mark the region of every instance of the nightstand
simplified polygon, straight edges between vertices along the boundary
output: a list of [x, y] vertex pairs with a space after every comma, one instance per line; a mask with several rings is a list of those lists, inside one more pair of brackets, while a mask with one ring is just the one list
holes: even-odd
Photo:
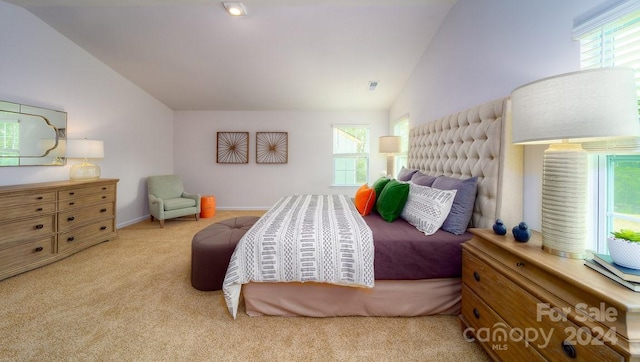
[[559, 257], [541, 250], [541, 234], [534, 232], [529, 243], [516, 242], [511, 235], [499, 236], [489, 229], [470, 229], [475, 236], [463, 245], [462, 308], [461, 319], [465, 338], [479, 342], [491, 357], [497, 360], [608, 361], [640, 361], [640, 293], [633, 292], [584, 265], [584, 261]]

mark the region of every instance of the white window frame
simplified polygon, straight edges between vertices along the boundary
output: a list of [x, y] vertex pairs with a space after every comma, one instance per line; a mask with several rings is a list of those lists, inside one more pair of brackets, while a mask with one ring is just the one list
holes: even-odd
[[[638, 93], [640, 97], [640, 0], [630, 0], [598, 11], [576, 22], [573, 32], [574, 39], [580, 40], [580, 61], [581, 69], [588, 69], [611, 66], [626, 66], [636, 69], [636, 78], [638, 86]], [[612, 153], [623, 154], [631, 154], [640, 158], [640, 138], [618, 144], [607, 148], [600, 145], [583, 145], [587, 150], [598, 151], [589, 156], [590, 174], [592, 175], [589, 180], [591, 193], [590, 199], [592, 227], [587, 236], [587, 248], [602, 253], [607, 253], [606, 238], [612, 230], [612, 218], [618, 217], [613, 213], [612, 186], [609, 182], [610, 175], [609, 162]], [[638, 17], [632, 17], [636, 13]]]
[[[365, 183], [369, 183], [370, 159], [371, 135], [371, 129], [370, 125], [362, 124], [337, 124], [332, 126], [332, 187], [349, 187], [360, 186]], [[340, 153], [335, 151], [336, 137], [335, 139], [337, 129], [343, 129], [345, 128], [361, 128], [367, 130], [367, 140], [364, 148], [365, 152]], [[353, 183], [337, 183], [336, 180], [337, 176], [336, 161], [339, 158], [353, 158], [357, 162], [358, 159], [364, 159], [366, 168], [365, 173], [365, 180], [358, 180], [356, 175]]]

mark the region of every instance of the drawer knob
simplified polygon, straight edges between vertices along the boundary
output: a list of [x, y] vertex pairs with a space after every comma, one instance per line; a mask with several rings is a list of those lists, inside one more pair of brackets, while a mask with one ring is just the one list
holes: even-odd
[[521, 268], [525, 266], [525, 263], [523, 262], [519, 262], [515, 265], [520, 268]]
[[43, 211], [43, 208], [37, 208], [36, 211], [38, 212]]
[[75, 195], [75, 192], [69, 192], [69, 195]]
[[102, 187], [102, 190], [107, 190], [107, 187]]
[[67, 220], [70, 221], [74, 221], [75, 219], [75, 217], [71, 216], [72, 217], [68, 217]]
[[480, 318], [480, 314], [478, 310], [475, 307], [473, 310], [473, 314], [476, 319], [479, 319]]
[[35, 199], [40, 200], [44, 199], [43, 198], [43, 196], [39, 196]]
[[42, 247], [38, 247], [33, 250], [36, 252], [40, 252], [44, 250], [44, 248]]
[[103, 213], [107, 211], [107, 210], [108, 209], [104, 208], [99, 211], [102, 213]]
[[67, 240], [69, 242], [71, 242], [75, 240], [75, 237], [71, 236], [73, 237], [68, 237]]
[[480, 274], [476, 271], [474, 271], [473, 275], [475, 280], [478, 281], [480, 281]]
[[107, 226], [101, 226], [100, 229], [102, 231], [107, 229]]
[[71, 206], [75, 205], [75, 202], [69, 202], [70, 207]]
[[103, 195], [102, 198], [102, 199], [106, 199], [108, 197]]
[[571, 358], [575, 358], [577, 357], [577, 353], [574, 346], [569, 342], [567, 341], [563, 341], [562, 344], [562, 348], [564, 352], [567, 356]]
[[37, 229], [43, 229], [44, 227], [44, 225], [43, 224], [39, 224], [34, 227]]

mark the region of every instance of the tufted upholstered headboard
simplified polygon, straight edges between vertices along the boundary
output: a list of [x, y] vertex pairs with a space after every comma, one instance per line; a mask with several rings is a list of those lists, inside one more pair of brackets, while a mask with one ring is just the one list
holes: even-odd
[[511, 129], [510, 98], [503, 98], [480, 105], [410, 129], [407, 167], [418, 170], [427, 175], [442, 175], [464, 179], [478, 175], [478, 189], [471, 223], [471, 227], [490, 228], [498, 217], [503, 219], [508, 229], [522, 221], [523, 207], [523, 147], [511, 145]]

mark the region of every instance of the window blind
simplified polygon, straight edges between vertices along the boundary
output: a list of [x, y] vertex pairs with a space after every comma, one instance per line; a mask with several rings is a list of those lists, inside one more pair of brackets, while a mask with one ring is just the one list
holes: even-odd
[[[580, 69], [589, 69], [616, 66], [629, 67], [636, 70], [636, 93], [640, 99], [640, 0], [633, 0], [624, 2], [600, 13], [577, 24], [574, 29], [573, 34], [580, 42]], [[640, 138], [614, 142], [606, 142], [584, 143], [583, 147], [589, 151], [594, 152], [619, 153], [635, 153], [640, 152]]]

